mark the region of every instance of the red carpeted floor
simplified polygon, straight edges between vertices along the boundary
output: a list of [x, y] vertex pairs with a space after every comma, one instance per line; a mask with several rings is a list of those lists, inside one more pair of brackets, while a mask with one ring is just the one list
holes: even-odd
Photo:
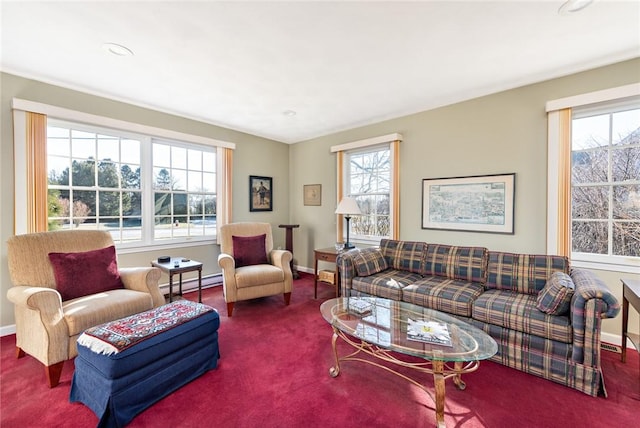
[[[331, 329], [318, 312], [320, 304], [333, 295], [333, 289], [320, 284], [319, 297], [313, 300], [313, 275], [304, 274], [295, 283], [290, 307], [284, 306], [282, 295], [237, 303], [232, 318], [227, 318], [221, 287], [204, 290], [203, 301], [219, 310], [221, 315], [220, 340], [221, 358], [217, 369], [206, 374], [160, 401], [136, 417], [129, 427], [306, 427], [414, 427], [435, 425], [434, 405], [430, 397], [412, 384], [379, 368], [356, 362], [343, 363], [339, 377], [331, 378], [327, 371], [333, 363], [331, 349]], [[478, 371], [464, 376], [468, 388], [460, 392], [447, 380], [445, 418], [448, 427], [564, 427], [637, 426], [640, 390], [638, 353], [630, 352], [627, 364], [619, 362], [619, 354], [603, 351], [604, 371], [609, 398], [592, 397], [554, 383], [490, 362], [483, 362]], [[68, 401], [73, 362], [66, 363], [59, 386], [50, 390], [46, 385], [42, 364], [28, 356], [19, 360], [15, 358], [15, 335], [0, 339], [1, 370], [0, 427], [92, 427], [98, 422], [95, 416], [85, 405]], [[432, 386], [432, 379], [427, 375], [416, 375], [424, 384]], [[184, 297], [197, 300], [197, 292]]]

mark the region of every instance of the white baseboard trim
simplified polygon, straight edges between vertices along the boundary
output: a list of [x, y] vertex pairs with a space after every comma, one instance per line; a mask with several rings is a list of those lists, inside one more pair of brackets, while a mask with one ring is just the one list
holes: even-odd
[[14, 334], [16, 333], [16, 329], [15, 324], [12, 324], [12, 325], [0, 327], [0, 337], [8, 336], [9, 335]]

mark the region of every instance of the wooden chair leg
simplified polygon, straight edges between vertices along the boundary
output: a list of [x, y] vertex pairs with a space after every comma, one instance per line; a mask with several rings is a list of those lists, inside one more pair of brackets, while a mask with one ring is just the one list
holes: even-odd
[[289, 305], [290, 304], [291, 292], [287, 292], [289, 293], [284, 293], [284, 297], [285, 305]]
[[63, 367], [64, 365], [64, 361], [48, 366], [46, 366], [45, 369], [47, 379], [50, 389], [58, 385]]
[[227, 309], [228, 317], [232, 317], [232, 314], [234, 306], [234, 302], [227, 302]]
[[24, 357], [26, 355], [24, 351], [19, 347], [16, 347], [16, 358], [18, 359]]

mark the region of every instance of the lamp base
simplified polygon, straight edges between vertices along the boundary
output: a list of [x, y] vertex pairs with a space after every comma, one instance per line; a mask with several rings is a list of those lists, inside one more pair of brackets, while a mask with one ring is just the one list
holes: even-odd
[[355, 248], [355, 245], [352, 244], [348, 242], [347, 241], [344, 245], [344, 249], [347, 250], [347, 249], [351, 249]]

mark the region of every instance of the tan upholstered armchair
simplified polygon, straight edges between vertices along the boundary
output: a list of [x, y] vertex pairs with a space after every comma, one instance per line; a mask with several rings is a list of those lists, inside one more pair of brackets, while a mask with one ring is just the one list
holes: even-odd
[[285, 304], [289, 305], [293, 282], [293, 278], [290, 263], [292, 259], [292, 253], [286, 250], [273, 250], [272, 226], [268, 223], [246, 223], [228, 224], [221, 227], [221, 253], [218, 258], [218, 263], [223, 273], [224, 298], [227, 303], [227, 315], [231, 318], [235, 302], [283, 293]]
[[[18, 359], [27, 353], [44, 364], [47, 378], [50, 388], [58, 384], [64, 361], [77, 356], [76, 339], [87, 328], [147, 310], [164, 304], [164, 298], [157, 287], [161, 273], [159, 269], [150, 267], [117, 269], [123, 288], [115, 289], [64, 300], [61, 291], [57, 290], [56, 277], [49, 253], [83, 253], [94, 250], [110, 249], [115, 261], [115, 250], [108, 248], [114, 245], [109, 232], [93, 230], [86, 231], [74, 230], [37, 233], [13, 236], [8, 241], [8, 264], [12, 285], [6, 296], [15, 305], [16, 349]], [[91, 267], [76, 263], [71, 270], [77, 294], [82, 294], [83, 278], [82, 272]], [[97, 284], [85, 284], [94, 288]]]

